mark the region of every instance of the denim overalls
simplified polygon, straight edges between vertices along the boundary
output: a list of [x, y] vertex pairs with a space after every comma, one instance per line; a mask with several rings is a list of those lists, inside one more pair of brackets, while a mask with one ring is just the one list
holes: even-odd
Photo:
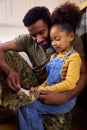
[[62, 81], [62, 69], [64, 65], [64, 63], [67, 57], [73, 53], [77, 51], [74, 50], [73, 50], [69, 51], [69, 52], [65, 54], [64, 58], [55, 58], [57, 54], [56, 52], [53, 56], [53, 59], [46, 65], [46, 69], [48, 73], [48, 75], [47, 86], [51, 86]]
[[[73, 98], [73, 99], [62, 105], [55, 106], [49, 105], [44, 104], [38, 100], [33, 103], [23, 107], [18, 111], [19, 122], [21, 127], [20, 129], [22, 130], [26, 129], [24, 130], [44, 130], [44, 127], [42, 121], [42, 115], [47, 114], [54, 114], [52, 115], [59, 114], [64, 114], [68, 112], [74, 107], [76, 100], [76, 98]], [[59, 82], [63, 80], [62, 79], [61, 74], [64, 63], [64, 62], [69, 55], [75, 52], [74, 50], [70, 51], [64, 56], [64, 59], [60, 59], [60, 58], [57, 59], [55, 58], [47, 64], [46, 68], [48, 73], [48, 80], [47, 85], [54, 85], [54, 84]]]

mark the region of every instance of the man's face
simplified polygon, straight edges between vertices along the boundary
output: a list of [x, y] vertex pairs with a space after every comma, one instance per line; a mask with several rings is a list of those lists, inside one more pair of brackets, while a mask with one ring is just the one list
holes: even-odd
[[36, 42], [42, 46], [43, 48], [47, 48], [49, 46], [50, 42], [49, 38], [50, 40], [49, 35], [49, 28], [47, 24], [48, 23], [46, 23], [42, 20], [38, 20], [38, 21], [30, 26], [27, 27], [28, 30], [30, 35], [31, 35], [35, 42]]

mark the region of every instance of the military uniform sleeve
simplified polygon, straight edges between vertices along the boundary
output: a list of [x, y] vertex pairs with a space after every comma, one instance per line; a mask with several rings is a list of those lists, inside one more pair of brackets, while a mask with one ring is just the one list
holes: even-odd
[[29, 34], [23, 34], [19, 35], [17, 38], [16, 36], [14, 40], [13, 38], [14, 43], [18, 46], [19, 50], [22, 51], [26, 52], [27, 48], [32, 45], [33, 40], [30, 36]]

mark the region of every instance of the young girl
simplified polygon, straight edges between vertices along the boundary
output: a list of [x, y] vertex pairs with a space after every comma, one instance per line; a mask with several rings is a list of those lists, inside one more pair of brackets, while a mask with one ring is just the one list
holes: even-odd
[[[81, 13], [78, 7], [73, 3], [71, 3], [67, 2], [54, 10], [52, 14], [52, 25], [50, 33], [51, 41], [52, 41], [52, 45], [56, 51], [55, 55], [51, 58], [51, 61], [47, 64], [46, 68], [48, 73], [48, 77], [46, 81], [40, 86], [39, 85], [38, 91], [43, 90], [45, 90], [57, 92], [61, 92], [68, 91], [72, 89], [76, 86], [77, 81], [79, 80], [80, 72], [81, 60], [79, 55], [73, 48], [71, 44], [71, 41], [74, 39], [75, 35], [76, 28], [79, 26], [81, 19]], [[74, 98], [62, 105], [57, 106], [53, 106], [44, 104], [38, 100], [33, 103], [26, 106], [25, 107], [25, 112], [24, 114], [27, 119], [25, 120], [27, 121], [25, 126], [23, 127], [27, 130], [44, 130], [43, 124], [42, 121], [42, 115], [47, 114], [54, 114], [52, 115], [59, 114], [64, 114], [68, 112], [74, 107], [76, 100], [76, 98]], [[21, 111], [22, 113], [22, 107], [20, 112], [20, 109], [19, 111], [19, 115]], [[18, 121], [21, 123], [21, 120]]]

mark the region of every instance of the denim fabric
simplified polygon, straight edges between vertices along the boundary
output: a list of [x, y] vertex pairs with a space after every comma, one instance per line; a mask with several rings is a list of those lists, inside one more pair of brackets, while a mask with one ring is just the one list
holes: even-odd
[[75, 102], [76, 98], [72, 100], [67, 103], [63, 104], [64, 105], [54, 106], [44, 104], [38, 100], [33, 103], [23, 107], [22, 106], [18, 112], [18, 117], [19, 117], [18, 121], [20, 121], [17, 123], [21, 124], [19, 126], [21, 127], [17, 129], [20, 130], [24, 130], [26, 127], [26, 130], [44, 130], [44, 127], [42, 121], [42, 115], [49, 114], [55, 115], [58, 114], [64, 114], [68, 112], [72, 109], [75, 104]]
[[[72, 50], [67, 53], [65, 55], [63, 59], [61, 58], [57, 58], [53, 57], [55, 58], [46, 65], [46, 69], [48, 73], [48, 75], [47, 84], [45, 85], [50, 86], [51, 86], [62, 81], [62, 69], [65, 61], [68, 56], [77, 51], [74, 50]], [[56, 56], [56, 55], [57, 54], [53, 55]]]
[[[20, 118], [19, 120], [20, 128], [18, 129], [22, 130], [26, 129], [27, 130], [44, 130], [44, 127], [42, 121], [42, 115], [49, 114], [54, 114], [52, 115], [60, 114], [64, 114], [68, 112], [74, 107], [76, 100], [76, 98], [73, 98], [73, 99], [62, 105], [56, 106], [48, 105], [44, 104], [38, 100], [33, 103], [21, 108], [18, 112], [18, 117]], [[48, 63], [46, 69], [47, 67], [48, 75], [48, 80], [47, 85], [51, 85], [50, 86], [58, 82], [62, 81], [61, 73], [62, 69], [65, 59], [64, 60], [58, 59], [53, 59], [52, 61]], [[71, 51], [65, 55], [65, 58], [74, 52], [72, 51]]]
[[51, 86], [62, 81], [62, 78], [61, 73], [64, 62], [64, 60], [62, 59], [57, 58], [59, 59], [54, 59], [47, 64], [46, 69], [48, 73], [47, 85], [46, 83], [47, 86]]

